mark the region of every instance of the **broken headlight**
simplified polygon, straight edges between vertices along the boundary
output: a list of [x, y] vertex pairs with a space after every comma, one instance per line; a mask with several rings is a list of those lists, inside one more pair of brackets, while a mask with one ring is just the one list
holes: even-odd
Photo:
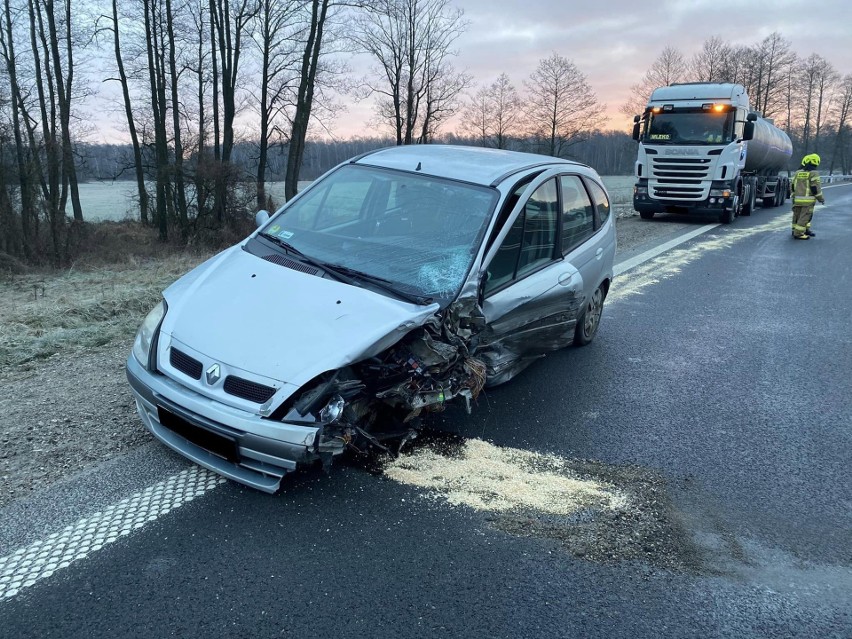
[[155, 342], [156, 335], [167, 310], [166, 301], [162, 301], [149, 312], [138, 331], [133, 345], [132, 352], [137, 361], [147, 370], [153, 370], [154, 367], [152, 347]]

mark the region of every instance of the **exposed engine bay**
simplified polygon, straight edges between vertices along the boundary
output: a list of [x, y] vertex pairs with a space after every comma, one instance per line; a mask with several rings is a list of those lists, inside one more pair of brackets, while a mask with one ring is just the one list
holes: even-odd
[[456, 314], [446, 309], [424, 326], [414, 329], [393, 346], [375, 356], [317, 377], [269, 417], [290, 423], [321, 426], [315, 451], [325, 466], [335, 456], [347, 450], [363, 453], [372, 448], [395, 454], [408, 441], [416, 436], [424, 413], [443, 411], [450, 404], [461, 405], [468, 413], [486, 384], [486, 362], [470, 353], [474, 328], [485, 324], [466, 316], [463, 323]]

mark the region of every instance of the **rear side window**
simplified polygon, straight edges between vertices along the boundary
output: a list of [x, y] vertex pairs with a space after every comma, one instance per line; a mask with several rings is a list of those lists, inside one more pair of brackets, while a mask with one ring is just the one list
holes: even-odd
[[598, 227], [602, 226], [606, 221], [610, 214], [610, 203], [605, 191], [599, 184], [591, 180], [586, 181], [594, 201], [598, 219]]
[[561, 176], [562, 198], [562, 253], [567, 253], [593, 235], [595, 229], [594, 208], [579, 176]]

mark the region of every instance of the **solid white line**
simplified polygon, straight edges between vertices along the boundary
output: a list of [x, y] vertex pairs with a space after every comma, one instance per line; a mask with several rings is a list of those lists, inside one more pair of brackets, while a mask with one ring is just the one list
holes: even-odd
[[647, 261], [652, 259], [669, 250], [719, 226], [719, 223], [702, 226], [696, 229], [624, 261], [619, 263], [614, 266], [614, 275], [618, 276], [631, 269]]
[[26, 588], [100, 549], [104, 546], [112, 543], [225, 482], [224, 478], [197, 466], [193, 466], [121, 501], [114, 505], [81, 520], [41, 540], [36, 541], [0, 559], [0, 601], [13, 597]]

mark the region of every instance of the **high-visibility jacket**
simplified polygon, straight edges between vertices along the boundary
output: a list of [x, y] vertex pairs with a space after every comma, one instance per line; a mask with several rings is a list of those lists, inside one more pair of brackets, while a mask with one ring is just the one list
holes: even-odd
[[818, 172], [800, 169], [793, 178], [791, 186], [793, 206], [803, 206], [814, 205], [817, 200], [821, 203], [824, 203], [824, 199], [821, 189], [821, 181]]

